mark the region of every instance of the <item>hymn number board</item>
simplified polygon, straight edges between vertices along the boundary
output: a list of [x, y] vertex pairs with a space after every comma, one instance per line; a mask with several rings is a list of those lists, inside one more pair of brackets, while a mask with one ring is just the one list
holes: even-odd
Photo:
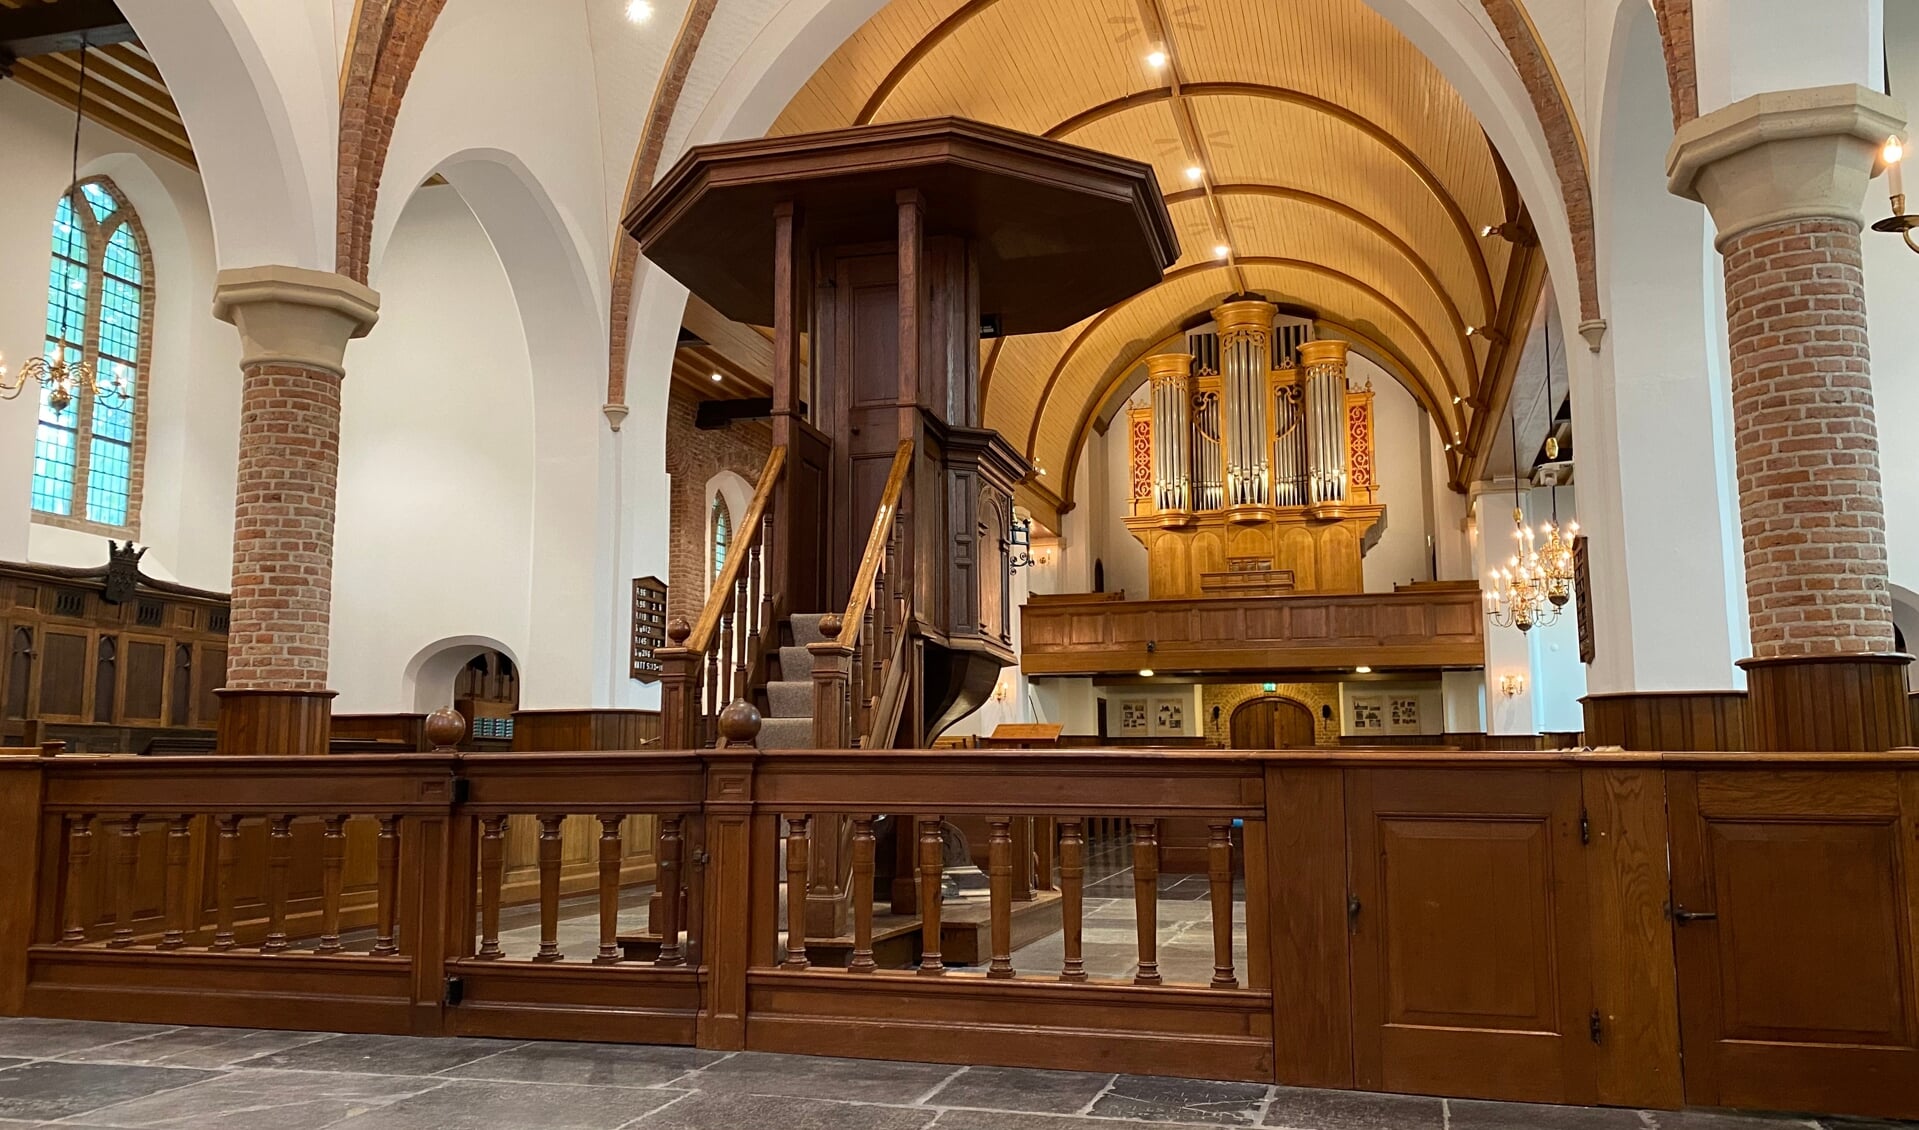
[[667, 586], [656, 577], [646, 577], [633, 580], [630, 677], [644, 683], [654, 683], [660, 678], [662, 667], [656, 651], [666, 645], [667, 603]]

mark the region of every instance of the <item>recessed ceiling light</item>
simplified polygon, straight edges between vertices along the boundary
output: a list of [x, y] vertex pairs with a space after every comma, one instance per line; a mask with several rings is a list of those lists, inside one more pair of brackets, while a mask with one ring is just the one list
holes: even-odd
[[1141, 668], [1139, 672], [1140, 677], [1150, 678], [1154, 676], [1155, 673], [1153, 669], [1149, 668]]
[[1214, 253], [1217, 258], [1226, 258], [1230, 253], [1230, 247], [1225, 244], [1218, 244], [1214, 249]]
[[1355, 668], [1354, 670], [1356, 674], [1370, 674], [1373, 670], [1368, 666], [1364, 666], [1362, 665]]
[[1047, 469], [1042, 466], [1042, 467], [1037, 468], [1037, 474], [1042, 477], [1049, 475]]
[[1167, 54], [1162, 50], [1155, 50], [1147, 54], [1146, 61], [1150, 67], [1157, 69], [1165, 66], [1168, 60]]
[[641, 24], [650, 20], [654, 13], [654, 5], [648, 0], [630, 0], [626, 7], [626, 16], [630, 22]]
[[1197, 182], [1204, 176], [1204, 169], [1198, 165], [1194, 165], [1186, 168], [1185, 173], [1186, 177], [1191, 181]]
[[1497, 225], [1487, 224], [1480, 229], [1480, 235], [1483, 237], [1489, 237], [1495, 233], [1498, 229]]
[[719, 372], [716, 371], [711, 374], [712, 381], [717, 382], [723, 382], [723, 375]]
[[1462, 403], [1462, 397], [1458, 395], [1454, 395], [1452, 398], [1452, 402], [1454, 405], [1458, 405]]

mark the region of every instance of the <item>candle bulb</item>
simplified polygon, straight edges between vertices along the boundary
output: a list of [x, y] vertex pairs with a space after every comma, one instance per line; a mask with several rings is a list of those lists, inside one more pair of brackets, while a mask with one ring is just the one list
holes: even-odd
[[1889, 137], [1882, 151], [1882, 156], [1885, 163], [1888, 182], [1889, 195], [1895, 198], [1905, 197], [1902, 168], [1903, 146], [1898, 137]]

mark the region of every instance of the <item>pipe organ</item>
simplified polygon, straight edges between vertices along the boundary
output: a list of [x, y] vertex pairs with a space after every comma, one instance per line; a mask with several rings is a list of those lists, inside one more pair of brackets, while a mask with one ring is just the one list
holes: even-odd
[[1146, 358], [1149, 393], [1146, 405], [1129, 410], [1133, 495], [1127, 525], [1149, 550], [1152, 598], [1292, 592], [1361, 592], [1361, 556], [1384, 515], [1373, 474], [1371, 387], [1350, 387], [1345, 341], [1312, 339], [1312, 321], [1280, 314], [1273, 303], [1238, 298], [1215, 309], [1213, 326], [1188, 332], [1187, 351]]

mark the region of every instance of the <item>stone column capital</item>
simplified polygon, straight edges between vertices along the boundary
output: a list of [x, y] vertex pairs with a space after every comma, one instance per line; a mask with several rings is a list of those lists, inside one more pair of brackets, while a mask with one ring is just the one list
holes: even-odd
[[343, 357], [348, 340], [365, 336], [378, 319], [379, 294], [363, 284], [338, 274], [288, 266], [272, 265], [223, 270], [216, 277], [214, 316], [237, 326], [243, 342], [242, 368], [263, 364], [288, 364], [324, 370], [344, 376]]
[[1760, 93], [1692, 120], [1679, 128], [1667, 157], [1668, 187], [1674, 194], [1705, 203], [1717, 226], [1716, 246], [1722, 250], [1736, 237], [1756, 229], [1810, 219], [1835, 219], [1861, 226], [1861, 207], [1882, 142], [1905, 128], [1903, 104], [1885, 94], [1853, 84]]

